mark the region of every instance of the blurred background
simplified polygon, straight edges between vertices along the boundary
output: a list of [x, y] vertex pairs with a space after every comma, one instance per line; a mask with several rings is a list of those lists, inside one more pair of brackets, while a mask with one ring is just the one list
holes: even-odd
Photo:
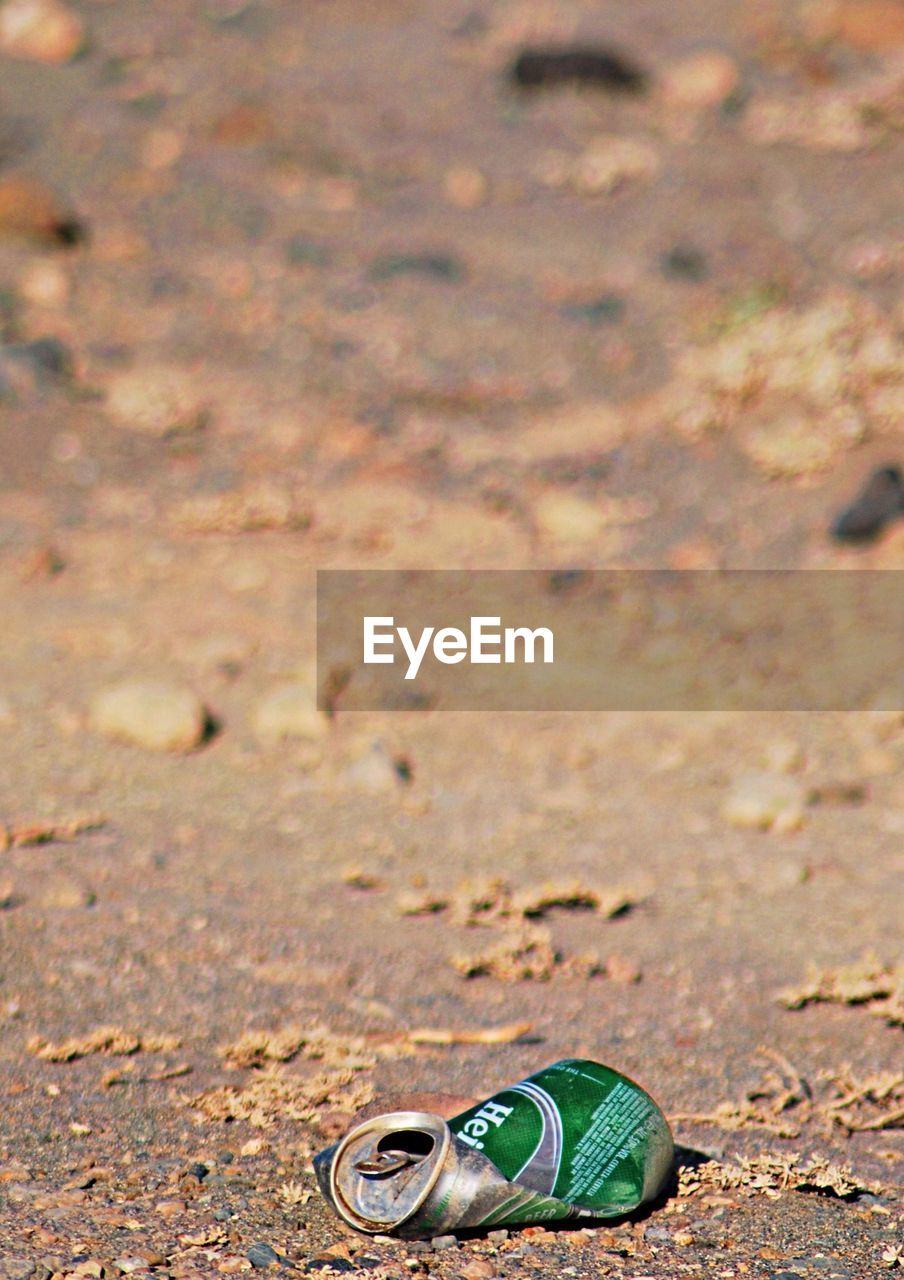
[[[819, 1151], [886, 1188], [900, 1159], [900, 963], [904, 724], [897, 708], [845, 715], [344, 713], [337, 675], [329, 716], [314, 711], [313, 583], [316, 568], [886, 568], [904, 563], [901, 483], [904, 10], [901, 0], [630, 0], [307, 0], [0, 0], [0, 1093], [0, 1185], [18, 1188], [3, 1217], [10, 1253], [61, 1264], [142, 1252], [150, 1272], [180, 1277], [251, 1268], [247, 1247], [260, 1238], [303, 1259], [338, 1236], [314, 1198], [306, 1161], [369, 1090], [420, 1088], [482, 1093], [566, 1054], [587, 1054], [636, 1074], [679, 1122], [681, 1140], [716, 1154]], [[729, 1273], [756, 1252], [764, 1274], [810, 1274], [813, 1255], [879, 1268], [900, 1211], [877, 1190], [877, 1210], [799, 1195], [776, 1222], [770, 1199], [678, 1203], [691, 1269], [708, 1269], [716, 1239]], [[534, 1042], [414, 1047], [410, 1030], [486, 1027], [530, 1023]], [[221, 1056], [245, 1032], [319, 1023], [335, 1038], [293, 1039]], [[309, 1090], [310, 1058], [350, 1071], [360, 1091]], [[669, 1240], [623, 1232], [647, 1274]], [[859, 1129], [833, 1119], [832, 1105], [859, 1089]], [[761, 1045], [786, 1059], [763, 1095]], [[798, 1010], [776, 1003], [775, 991], [807, 982]], [[546, 931], [522, 935], [524, 892]], [[218, 1183], [184, 1171], [204, 1158]], [[563, 1266], [549, 1241], [536, 1265]], [[592, 1275], [622, 1265], [597, 1253]], [[76, 1186], [78, 1169], [110, 1173]]]

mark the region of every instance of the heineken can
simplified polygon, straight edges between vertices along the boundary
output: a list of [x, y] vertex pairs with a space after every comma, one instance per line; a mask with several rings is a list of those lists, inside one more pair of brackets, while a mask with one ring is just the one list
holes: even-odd
[[314, 1165], [321, 1189], [340, 1215], [356, 1229], [408, 1238], [429, 1237], [452, 1231], [563, 1219], [616, 1217], [627, 1213], [659, 1194], [673, 1165], [673, 1142], [667, 1120], [655, 1102], [633, 1081], [603, 1064], [571, 1058], [552, 1065], [446, 1121], [428, 1112], [394, 1112], [372, 1117], [353, 1127], [340, 1142], [315, 1156]]

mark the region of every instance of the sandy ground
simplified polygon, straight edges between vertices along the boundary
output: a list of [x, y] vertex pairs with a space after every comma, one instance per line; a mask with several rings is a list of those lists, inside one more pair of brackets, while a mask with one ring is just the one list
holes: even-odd
[[[0, 812], [0, 1219], [0, 1277], [147, 1274], [179, 1280], [251, 1270], [265, 1243], [297, 1267], [401, 1276], [856, 1277], [889, 1273], [901, 1242], [901, 1028], [888, 995], [900, 978], [904, 722], [899, 715], [345, 713], [323, 720], [313, 710], [313, 573], [318, 567], [901, 567], [900, 528], [859, 549], [832, 545], [826, 528], [872, 467], [900, 456], [901, 268], [900, 5], [635, 4], [335, 2], [73, 4], [89, 35], [83, 52], [61, 67], [0, 54]], [[719, 1162], [636, 1219], [591, 1233], [525, 1233], [427, 1250], [352, 1236], [315, 1192], [309, 1158], [371, 1093], [430, 1089], [477, 1097], [563, 1056], [594, 1057], [638, 1077], [674, 1119], [684, 1163]], [[549, 907], [539, 977], [462, 976], [449, 959], [510, 941], [519, 922], [499, 885], [473, 890], [496, 905], [469, 924], [465, 880], [623, 896], [625, 911]], [[525, 42], [582, 38], [615, 47], [649, 73], [647, 92], [514, 91], [505, 70]], [[98, 712], [97, 695], [129, 679], [174, 685], [188, 752], [119, 740]], [[849, 1166], [858, 1192], [841, 1197], [782, 1189], [795, 1157]], [[474, 1030], [524, 1022], [531, 1031], [505, 1045], [412, 1045], [412, 1029]], [[822, 977], [822, 1001], [789, 1010], [776, 993], [862, 959], [865, 973]], [[724, 1172], [769, 1152], [779, 1172], [736, 1186]], [[27, 344], [48, 337], [63, 343], [72, 367], [53, 370]], [[222, 1055], [250, 1029], [264, 1033], [254, 1066]], [[423, 916], [402, 913], [412, 895], [453, 904]], [[683, 61], [702, 47], [723, 53], [713, 74]], [[753, 786], [760, 811], [746, 827], [737, 808]]]

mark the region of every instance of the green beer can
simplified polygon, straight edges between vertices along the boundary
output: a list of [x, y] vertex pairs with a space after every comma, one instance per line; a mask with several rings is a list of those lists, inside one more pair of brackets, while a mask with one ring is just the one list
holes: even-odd
[[360, 1230], [409, 1238], [428, 1237], [456, 1230], [505, 1226], [552, 1220], [617, 1217], [656, 1197], [668, 1177], [673, 1161], [673, 1142], [667, 1120], [655, 1102], [636, 1083], [605, 1065], [571, 1058], [552, 1065], [521, 1082], [504, 1089], [447, 1122], [427, 1112], [396, 1112], [374, 1117], [352, 1128], [341, 1142], [320, 1153], [313, 1161], [321, 1188], [342, 1218]]

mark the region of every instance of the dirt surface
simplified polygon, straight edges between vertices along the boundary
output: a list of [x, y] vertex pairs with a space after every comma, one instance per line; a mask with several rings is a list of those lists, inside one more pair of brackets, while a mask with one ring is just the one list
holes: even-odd
[[[900, 460], [902, 319], [901, 5], [858, 0], [825, 5], [523, 3], [84, 0], [84, 48], [61, 66], [0, 52], [0, 1277], [219, 1275], [272, 1266], [393, 1276], [862, 1277], [901, 1266], [901, 921], [904, 719], [897, 711], [830, 715], [365, 713], [313, 712], [313, 580], [317, 567], [902, 567], [904, 525], [861, 547], [833, 544], [827, 528], [874, 466]], [[652, 1210], [592, 1232], [543, 1232], [412, 1247], [346, 1232], [316, 1192], [309, 1159], [374, 1092], [434, 1091], [479, 1097], [565, 1055], [597, 1058], [639, 1078], [673, 1119], [684, 1171]], [[526, 44], [580, 40], [613, 48], [646, 73], [643, 90], [514, 88], [507, 69]], [[791, 1189], [789, 1171], [815, 1158], [851, 1167], [842, 1192]], [[516, 1023], [531, 1027], [513, 1044], [428, 1044], [412, 1030], [471, 1032]], [[516, 950], [494, 975], [463, 977], [464, 958], [500, 945]], [[513, 900], [550, 881], [553, 904], [528, 921]], [[533, 929], [535, 977], [517, 980], [525, 929]], [[222, 1053], [249, 1030], [264, 1033], [255, 1052]], [[707, 70], [686, 60], [703, 48], [722, 55]], [[576, 881], [597, 905], [567, 904]]]

